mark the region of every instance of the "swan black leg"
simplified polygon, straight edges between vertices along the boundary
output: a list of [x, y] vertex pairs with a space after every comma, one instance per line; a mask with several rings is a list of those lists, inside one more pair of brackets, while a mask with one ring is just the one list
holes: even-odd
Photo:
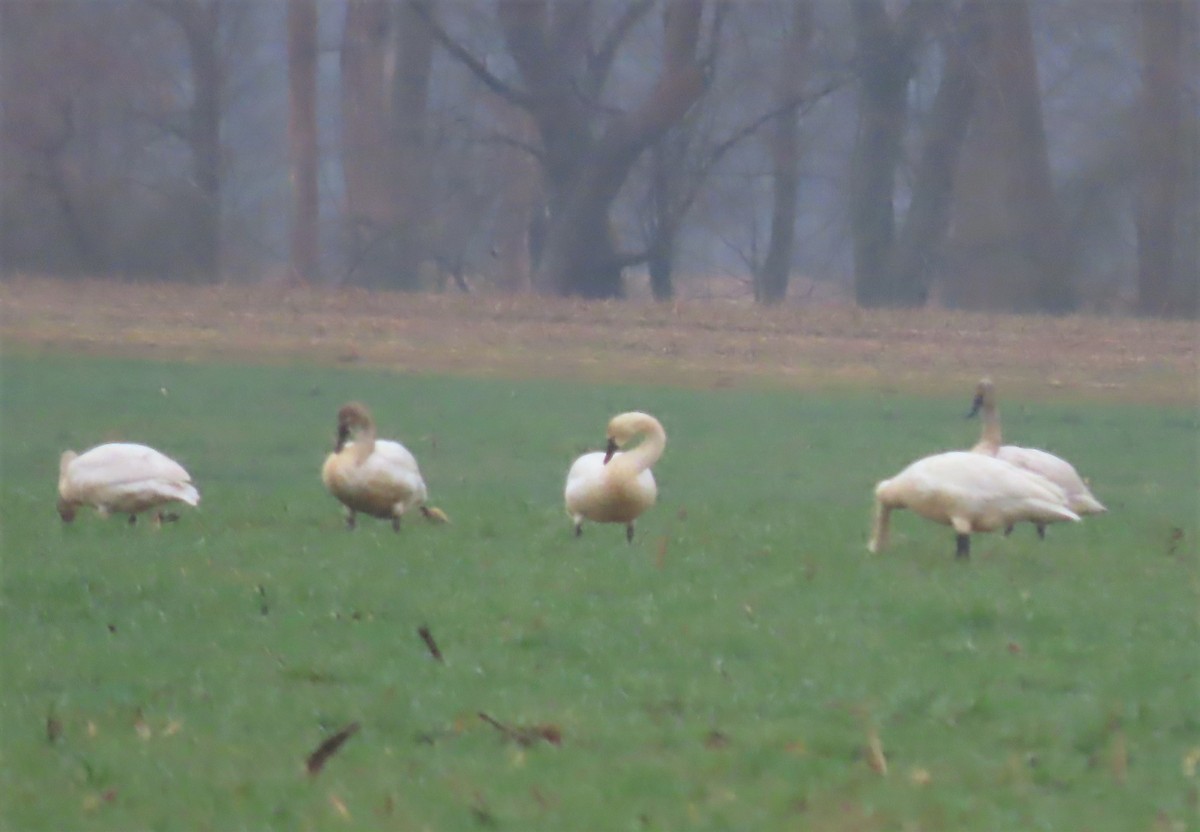
[[574, 536], [577, 538], [581, 537], [583, 532], [582, 523], [576, 523], [574, 527]]
[[128, 524], [131, 526], [135, 525], [137, 521], [137, 518], [135, 514], [130, 514], [128, 520]]
[[1045, 525], [1039, 522], [1036, 526], [1037, 533], [1039, 540], [1045, 540], [1046, 529]]
[[1010, 524], [1005, 527], [1003, 534], [1006, 537], [1010, 536], [1014, 528], [1013, 524]]
[[394, 531], [398, 533], [401, 527], [401, 517], [398, 515], [392, 517], [392, 527]]
[[634, 524], [632, 523], [627, 524], [626, 533], [627, 542], [631, 544], [633, 542], [634, 534]]
[[346, 516], [346, 524], [347, 530], [353, 530], [356, 526], [356, 514], [353, 510], [348, 510]]
[[970, 538], [968, 534], [958, 534], [956, 537], [956, 559], [964, 560], [969, 559], [970, 549]]

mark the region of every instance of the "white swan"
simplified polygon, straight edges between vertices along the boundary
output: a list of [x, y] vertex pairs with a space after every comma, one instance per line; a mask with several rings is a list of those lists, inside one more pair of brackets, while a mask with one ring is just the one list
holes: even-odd
[[[1069, 462], [1043, 450], [1002, 444], [1002, 433], [994, 386], [990, 379], [984, 378], [979, 382], [968, 419], [981, 412], [982, 427], [980, 441], [971, 449], [975, 452], [990, 455], [1048, 479], [1062, 489], [1073, 512], [1082, 516], [1106, 513], [1106, 508], [1093, 495], [1085, 482]], [[1044, 537], [1044, 524], [1036, 524], [1039, 537]]]
[[[187, 471], [173, 459], [148, 446], [132, 443], [108, 443], [93, 448], [80, 455], [68, 449], [60, 457], [57, 510], [63, 522], [72, 522], [79, 506], [92, 505], [103, 518], [114, 512], [128, 514], [130, 524], [135, 523], [138, 513], [171, 502], [182, 502], [195, 507], [200, 502], [200, 496]], [[156, 515], [157, 523], [178, 518], [159, 511]]]
[[[583, 520], [625, 524], [627, 541], [633, 542], [635, 520], [656, 502], [657, 490], [651, 467], [662, 455], [666, 442], [666, 434], [660, 422], [649, 414], [633, 411], [614, 416], [607, 426], [607, 451], [584, 454], [573, 463], [568, 472], [564, 494], [567, 513], [572, 517], [576, 536], [582, 535]], [[645, 438], [632, 450], [617, 452], [639, 434]]]
[[414, 456], [401, 443], [377, 439], [374, 421], [365, 405], [353, 401], [339, 409], [335, 449], [325, 460], [322, 470], [322, 480], [327, 490], [345, 506], [347, 527], [353, 529], [356, 524], [356, 513], [361, 512], [378, 518], [391, 519], [394, 530], [399, 531], [402, 515], [414, 508], [419, 509], [426, 518], [438, 522], [448, 522], [446, 515], [439, 509], [426, 506], [427, 490]]
[[887, 546], [890, 516], [893, 510], [907, 508], [927, 519], [953, 527], [956, 533], [956, 557], [969, 557], [970, 534], [1005, 529], [1017, 522], [1028, 521], [1044, 524], [1061, 521], [1079, 521], [1079, 516], [1071, 510], [1061, 489], [1047, 480], [994, 457], [966, 451], [954, 451], [929, 456], [915, 461], [895, 476], [877, 484], [874, 527], [868, 548], [872, 553], [882, 551]]

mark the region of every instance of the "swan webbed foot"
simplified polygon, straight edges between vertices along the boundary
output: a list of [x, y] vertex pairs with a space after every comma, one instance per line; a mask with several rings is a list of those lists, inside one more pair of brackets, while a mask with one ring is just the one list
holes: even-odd
[[1046, 530], [1045, 524], [1037, 523], [1036, 526], [1037, 533], [1039, 540], [1045, 540]]
[[956, 559], [965, 560], [969, 559], [970, 549], [970, 536], [967, 534], [958, 534], [956, 537], [956, 551], [955, 553]]
[[634, 523], [629, 523], [626, 528], [626, 534], [627, 542], [631, 544], [633, 542], [634, 534]]

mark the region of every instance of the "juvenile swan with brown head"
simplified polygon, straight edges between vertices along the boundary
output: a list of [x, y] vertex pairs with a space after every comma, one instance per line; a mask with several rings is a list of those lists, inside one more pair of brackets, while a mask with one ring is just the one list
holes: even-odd
[[369, 410], [362, 403], [352, 402], [339, 409], [335, 448], [323, 465], [322, 480], [327, 490], [345, 506], [347, 528], [354, 528], [358, 512], [384, 519], [391, 519], [394, 530], [399, 531], [402, 517], [413, 508], [418, 509], [427, 519], [446, 523], [448, 519], [440, 509], [426, 506], [427, 490], [414, 456], [399, 442], [376, 439], [376, 428]]
[[[65, 451], [60, 459], [58, 512], [63, 522], [72, 522], [80, 505], [92, 505], [102, 517], [112, 513], [128, 514], [130, 524], [134, 523], [138, 513], [172, 502], [181, 502], [195, 507], [199, 502], [200, 496], [187, 471], [173, 459], [150, 447], [134, 443], [107, 443], [78, 455], [73, 451]], [[155, 515], [158, 522], [176, 518], [160, 511]]]
[[[568, 472], [564, 494], [567, 513], [572, 517], [576, 536], [582, 535], [583, 520], [625, 524], [627, 541], [633, 542], [635, 520], [656, 502], [657, 490], [651, 467], [662, 455], [666, 442], [666, 434], [660, 422], [649, 414], [635, 411], [621, 414], [612, 418], [608, 425], [606, 451], [584, 454], [575, 461]], [[644, 439], [629, 451], [618, 451], [639, 435]]]

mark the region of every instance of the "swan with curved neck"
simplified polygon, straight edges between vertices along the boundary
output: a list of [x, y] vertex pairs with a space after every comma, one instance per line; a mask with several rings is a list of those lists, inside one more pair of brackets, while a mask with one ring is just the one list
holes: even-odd
[[418, 509], [428, 520], [447, 523], [448, 519], [440, 509], [426, 506], [427, 489], [414, 456], [399, 442], [378, 439], [374, 420], [366, 405], [353, 401], [339, 409], [335, 448], [325, 461], [322, 470], [322, 480], [328, 491], [345, 506], [347, 528], [355, 528], [357, 512], [391, 521], [394, 531], [399, 531], [402, 517], [413, 508]]
[[[1085, 482], [1072, 465], [1064, 459], [1039, 449], [1004, 444], [994, 383], [985, 377], [978, 383], [968, 419], [980, 413], [982, 425], [980, 440], [971, 450], [997, 458], [1047, 479], [1063, 490], [1070, 508], [1081, 516], [1105, 513], [1107, 509], [1093, 495]], [[1045, 525], [1035, 523], [1040, 537], [1044, 537]]]
[[[193, 506], [199, 505], [200, 496], [188, 473], [178, 462], [148, 446], [134, 443], [109, 443], [92, 448], [81, 455], [69, 450], [61, 454], [58, 486], [59, 496], [57, 508], [63, 523], [71, 523], [81, 505], [92, 505], [103, 518], [114, 513], [128, 514], [130, 524], [135, 523], [138, 513], [172, 502], [180, 502]], [[179, 518], [173, 514], [164, 514], [160, 509], [155, 518], [157, 524]]]
[[[568, 472], [564, 494], [567, 513], [572, 517], [576, 537], [581, 535], [584, 520], [605, 523], [621, 523], [625, 525], [627, 540], [632, 543], [636, 519], [656, 502], [657, 488], [651, 469], [665, 450], [666, 434], [660, 422], [650, 414], [634, 411], [614, 416], [608, 424], [606, 451], [583, 454], [573, 464]], [[629, 450], [620, 450], [640, 435], [643, 440]]]
[[929, 520], [953, 527], [956, 534], [956, 558], [969, 558], [970, 534], [1010, 528], [1016, 522], [1028, 521], [1043, 524], [1081, 519], [1069, 507], [1061, 489], [1047, 480], [994, 457], [974, 452], [954, 451], [929, 456], [912, 463], [895, 476], [877, 484], [874, 524], [868, 550], [874, 553], [882, 551], [888, 543], [891, 511], [906, 508]]

